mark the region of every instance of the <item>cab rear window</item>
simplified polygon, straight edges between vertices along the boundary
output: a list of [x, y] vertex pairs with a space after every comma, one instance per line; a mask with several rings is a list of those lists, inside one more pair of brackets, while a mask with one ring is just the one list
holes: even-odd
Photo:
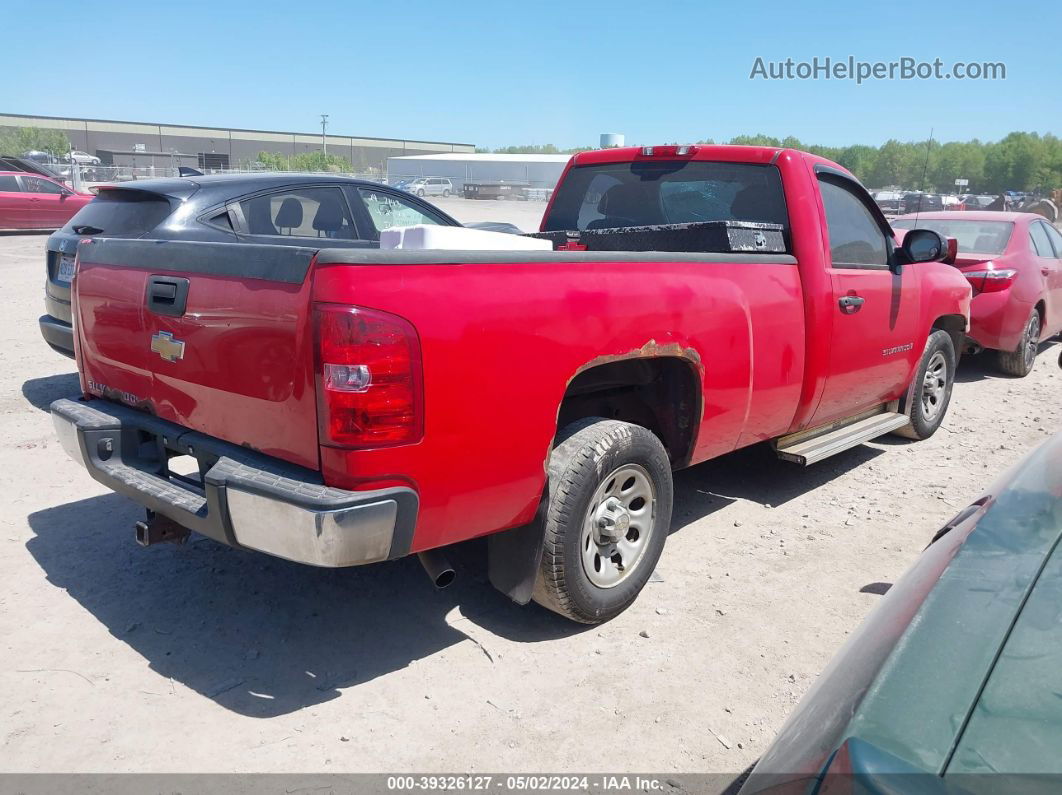
[[64, 227], [64, 231], [80, 234], [103, 235], [110, 237], [138, 237], [153, 231], [175, 209], [167, 197], [146, 191], [127, 189], [102, 189], [98, 196], [82, 208]]
[[573, 168], [559, 187], [543, 227], [544, 231], [607, 229], [634, 226], [722, 221], [744, 221], [780, 224], [788, 231], [788, 222], [780, 175], [776, 167], [769, 165], [699, 161], [664, 161], [591, 165]]

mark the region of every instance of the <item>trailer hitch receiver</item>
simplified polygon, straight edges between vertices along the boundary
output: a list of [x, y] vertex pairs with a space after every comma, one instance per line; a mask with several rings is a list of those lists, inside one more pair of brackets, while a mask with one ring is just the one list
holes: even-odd
[[167, 517], [148, 510], [146, 520], [135, 522], [135, 536], [138, 544], [145, 547], [160, 543], [173, 543], [182, 544], [186, 542], [191, 531]]

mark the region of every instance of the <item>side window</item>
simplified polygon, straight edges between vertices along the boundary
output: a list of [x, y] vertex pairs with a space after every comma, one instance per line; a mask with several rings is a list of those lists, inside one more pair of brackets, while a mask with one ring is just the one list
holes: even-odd
[[835, 268], [853, 267], [858, 268], [878, 267], [883, 268], [887, 267], [888, 250], [885, 238], [875, 218], [864, 204], [851, 190], [820, 176], [819, 185], [825, 210], [832, 263]]
[[0, 175], [0, 192], [21, 192], [21, 189], [15, 176], [11, 175]]
[[380, 231], [394, 227], [402, 227], [422, 224], [433, 225], [442, 225], [440, 218], [427, 214], [420, 208], [397, 194], [366, 188], [359, 188], [359, 192], [375, 228], [373, 239], [378, 239]]
[[35, 177], [22, 177], [26, 192], [42, 194], [62, 194], [64, 191], [60, 186], [48, 180]]
[[246, 199], [239, 202], [247, 225], [247, 232], [252, 235], [287, 236], [351, 240], [357, 238], [355, 227], [342, 191], [338, 188], [303, 188], [287, 190]]
[[1046, 230], [1043, 223], [1035, 222], [1030, 225], [1029, 231], [1032, 245], [1035, 252], [1039, 257], [1050, 258], [1055, 256]]
[[1049, 224], [1042, 224], [1044, 227], [1053, 246], [1055, 257], [1062, 259], [1062, 233], [1059, 232], [1057, 228]]

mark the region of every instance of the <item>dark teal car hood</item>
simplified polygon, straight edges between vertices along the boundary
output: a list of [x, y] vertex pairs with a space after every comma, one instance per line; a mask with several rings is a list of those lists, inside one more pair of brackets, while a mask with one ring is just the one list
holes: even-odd
[[[1062, 549], [1056, 547], [1046, 562], [1009, 634], [975, 706], [946, 771], [948, 777], [954, 774], [992, 772], [1062, 774]], [[1040, 508], [1034, 519], [1046, 528], [1062, 526], [1062, 499], [1043, 500], [1036, 494], [1029, 494], [1029, 515]]]
[[[1028, 594], [1062, 533], [1062, 466], [1062, 434], [1037, 449], [990, 491], [989, 501], [953, 557], [878, 675], [848, 727], [846, 736], [857, 736], [925, 770], [940, 773], [948, 766], [951, 754]], [[1054, 635], [1054, 649], [1062, 651], [1062, 634]]]
[[906, 765], [933, 775], [992, 770], [1062, 770], [1062, 597], [1062, 551], [1054, 555], [1062, 530], [1062, 432], [1029, 454], [950, 524], [947, 532], [928, 548], [842, 648], [794, 712], [754, 770], [743, 791], [810, 789], [835, 751], [851, 737], [870, 744]]

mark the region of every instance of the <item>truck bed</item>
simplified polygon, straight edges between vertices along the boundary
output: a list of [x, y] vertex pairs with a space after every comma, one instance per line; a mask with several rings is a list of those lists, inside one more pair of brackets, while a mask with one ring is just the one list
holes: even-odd
[[[710, 387], [710, 399], [692, 409], [698, 434], [683, 460], [698, 461], [788, 431], [800, 396], [804, 354], [802, 293], [796, 258], [787, 254], [715, 254], [671, 252], [369, 251], [106, 239], [82, 246], [76, 282], [81, 370], [85, 392], [126, 403], [180, 425], [320, 472], [326, 485], [347, 489], [411, 484], [422, 501], [413, 551], [450, 542], [455, 528], [466, 538], [527, 522], [534, 514], [565, 388], [588, 365], [638, 356], [674, 358]], [[358, 306], [399, 315], [417, 330], [423, 355], [424, 437], [417, 445], [351, 450], [319, 443], [310, 309], [321, 303]], [[145, 308], [147, 283], [152, 276], [188, 278], [187, 311], [181, 318], [159, 315]], [[151, 350], [152, 338], [161, 331], [184, 343], [183, 359], [172, 363]]]

